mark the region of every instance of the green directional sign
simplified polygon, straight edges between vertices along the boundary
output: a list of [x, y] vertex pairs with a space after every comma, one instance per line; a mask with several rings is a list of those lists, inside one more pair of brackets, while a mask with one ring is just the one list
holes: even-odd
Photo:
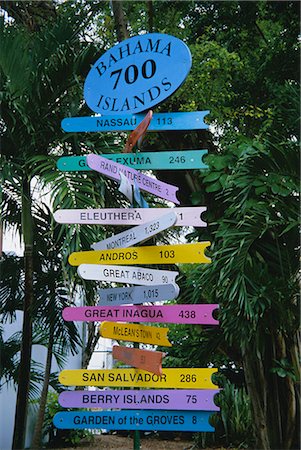
[[[153, 169], [154, 170], [177, 170], [200, 169], [208, 169], [208, 167], [203, 161], [203, 157], [207, 154], [207, 150], [189, 150], [177, 151], [172, 150], [168, 151], [149, 152], [129, 153], [101, 154], [101, 156], [113, 161], [136, 169], [143, 170]], [[69, 156], [59, 158], [57, 162], [57, 168], [62, 171], [86, 171], [91, 170], [88, 166], [86, 160], [86, 156]]]

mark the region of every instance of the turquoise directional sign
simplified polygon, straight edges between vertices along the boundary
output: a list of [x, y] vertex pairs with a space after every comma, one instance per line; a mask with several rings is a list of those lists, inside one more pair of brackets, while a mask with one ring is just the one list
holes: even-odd
[[79, 411], [65, 412], [59, 412], [54, 417], [53, 422], [56, 427], [62, 429], [97, 429], [120, 430], [136, 430], [177, 431], [183, 431], [200, 432], [202, 431], [213, 432], [214, 428], [209, 424], [209, 419], [213, 412], [207, 411], [193, 411], [181, 410], [177, 411], [159, 410], [152, 410], [148, 411], [142, 410], [127, 410], [123, 411], [110, 411], [88, 412]]
[[[65, 132], [93, 132], [130, 131], [134, 130], [145, 117], [145, 114], [136, 114], [134, 115], [108, 115], [66, 118], [62, 120], [61, 126]], [[185, 112], [165, 113], [156, 113], [154, 114], [147, 131], [164, 131], [187, 130], [192, 130], [207, 129], [208, 125], [204, 123], [204, 118], [210, 111]]]
[[[108, 159], [136, 169], [143, 170], [153, 169], [154, 170], [173, 170], [204, 169], [208, 169], [208, 165], [203, 162], [202, 158], [207, 154], [207, 150], [189, 150], [177, 151], [171, 150], [169, 151], [151, 152], [102, 154], [100, 155]], [[86, 156], [69, 156], [69, 157], [60, 157], [57, 162], [57, 168], [62, 171], [84, 171], [91, 170], [88, 166], [86, 160]]]
[[136, 36], [121, 42], [108, 50], [98, 59], [87, 75], [84, 86], [84, 98], [92, 111], [103, 114], [130, 113], [137, 113], [151, 108], [163, 101], [179, 88], [189, 73], [192, 61], [190, 50], [184, 42], [173, 36], [155, 33]]

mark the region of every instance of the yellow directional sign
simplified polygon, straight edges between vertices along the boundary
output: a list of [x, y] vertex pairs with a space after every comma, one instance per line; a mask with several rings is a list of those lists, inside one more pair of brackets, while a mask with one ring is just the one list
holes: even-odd
[[124, 323], [103, 321], [100, 326], [99, 331], [101, 336], [107, 338], [111, 338], [111, 339], [127, 341], [166, 346], [172, 346], [167, 337], [167, 335], [169, 328], [156, 327], [137, 324], [130, 324]]
[[211, 259], [204, 254], [205, 248], [212, 244], [208, 241], [190, 244], [184, 244], [157, 246], [151, 246], [133, 247], [102, 251], [95, 251], [73, 252], [69, 257], [69, 263], [74, 266], [82, 264], [130, 265], [135, 264], [163, 264], [186, 263], [210, 263]]
[[212, 374], [218, 370], [214, 368], [164, 368], [161, 376], [147, 371], [134, 369], [115, 369], [93, 370], [63, 370], [59, 376], [59, 382], [64, 385], [81, 386], [108, 386], [125, 387], [166, 388], [189, 389], [216, 389], [216, 385], [211, 380]]

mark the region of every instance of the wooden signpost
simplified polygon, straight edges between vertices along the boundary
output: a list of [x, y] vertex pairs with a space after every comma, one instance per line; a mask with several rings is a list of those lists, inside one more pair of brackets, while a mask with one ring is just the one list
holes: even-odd
[[[203, 162], [202, 158], [207, 154], [207, 150], [189, 150], [177, 151], [174, 150], [170, 151], [129, 153], [120, 153], [100, 154], [105, 158], [135, 169], [144, 170], [177, 170], [200, 169], [208, 169], [208, 166]], [[87, 165], [86, 156], [69, 156], [69, 157], [60, 157], [57, 162], [57, 168], [62, 171], [91, 171], [92, 169]]]
[[208, 224], [201, 218], [202, 214], [206, 211], [206, 207], [179, 207], [175, 208], [129, 208], [123, 208], [83, 209], [73, 209], [57, 210], [53, 215], [54, 219], [59, 223], [74, 224], [93, 224], [118, 226], [123, 225], [140, 225], [150, 221], [161, 217], [171, 211], [175, 212], [177, 216], [177, 220], [174, 226], [187, 226], [204, 227]]
[[58, 400], [61, 406], [65, 407], [80, 408], [100, 408], [104, 409], [108, 408], [137, 409], [155, 409], [178, 410], [193, 410], [218, 411], [219, 407], [214, 402], [214, 398], [219, 392], [219, 390], [213, 389], [186, 389], [174, 390], [170, 389], [150, 390], [109, 390], [105, 390], [89, 391], [85, 390], [67, 391], [61, 393]]
[[165, 264], [188, 263], [210, 263], [211, 259], [204, 254], [205, 249], [212, 244], [208, 241], [191, 244], [183, 244], [156, 246], [132, 247], [134, 248], [121, 249], [102, 251], [93, 251], [75, 252], [71, 253], [68, 260], [70, 265], [77, 266], [81, 264], [107, 264], [111, 265], [122, 264], [130, 265], [137, 264]]
[[181, 304], [179, 305], [157, 305], [147, 306], [141, 305], [113, 306], [95, 306], [73, 307], [66, 307], [63, 311], [63, 318], [67, 321], [120, 321], [135, 322], [166, 323], [191, 324], [218, 325], [219, 321], [212, 317], [212, 312], [218, 308], [218, 304]]
[[168, 389], [172, 388], [183, 389], [216, 389], [217, 387], [211, 380], [212, 375], [218, 371], [214, 368], [163, 368], [161, 376], [139, 369], [121, 369], [88, 370], [79, 369], [75, 370], [63, 370], [59, 376], [59, 380], [62, 385], [77, 386], [92, 386], [127, 387], [158, 388]]

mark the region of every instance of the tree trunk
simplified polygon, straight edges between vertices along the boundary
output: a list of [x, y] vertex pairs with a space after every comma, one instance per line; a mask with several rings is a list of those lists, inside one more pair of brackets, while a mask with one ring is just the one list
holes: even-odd
[[290, 377], [286, 377], [285, 382], [286, 380], [287, 406], [287, 413], [284, 440], [283, 449], [291, 449], [294, 437], [296, 418], [296, 399], [294, 382]]
[[128, 38], [129, 36], [126, 22], [125, 15], [123, 9], [123, 4], [122, 0], [112, 0], [111, 3], [114, 19], [117, 36], [118, 41], [120, 42]]
[[153, 32], [154, 24], [154, 16], [153, 5], [153, 1], [151, 0], [146, 0], [147, 4], [148, 16], [148, 25], [149, 33], [151, 33]]
[[11, 17], [19, 24], [26, 26], [31, 32], [40, 30], [42, 24], [56, 19], [56, 11], [54, 2], [46, 0], [40, 1], [22, 1], [0, 0], [0, 7], [4, 9], [8, 14]]
[[270, 445], [268, 431], [266, 412], [266, 389], [265, 382], [262, 386], [262, 382], [264, 379], [264, 374], [262, 373], [261, 364], [258, 365], [254, 359], [254, 352], [249, 348], [243, 352], [243, 362], [247, 389], [250, 397], [255, 429], [255, 435], [257, 440], [256, 444], [256, 448], [263, 450], [270, 450]]
[[[279, 383], [282, 382], [285, 402], [284, 401], [281, 409], [283, 424], [283, 435], [282, 439], [283, 445], [283, 449], [290, 449], [293, 443], [296, 421], [296, 397], [294, 381], [291, 377], [287, 376], [283, 379], [279, 380]], [[280, 360], [285, 358], [292, 361], [292, 357], [294, 342], [294, 338], [290, 346], [288, 345], [283, 335], [279, 333], [276, 336], [276, 342], [277, 352], [276, 359]], [[298, 370], [296, 373], [298, 374]]]
[[24, 303], [24, 309], [20, 365], [18, 379], [18, 386], [13, 439], [12, 449], [23, 449], [25, 444], [26, 426], [30, 380], [31, 355], [32, 343], [32, 321], [31, 312], [34, 299], [33, 284], [33, 226], [31, 212], [31, 203], [30, 180], [25, 176], [22, 187], [22, 232], [25, 246], [24, 255], [25, 286]]
[[94, 322], [88, 322], [87, 326], [88, 330], [88, 334], [87, 343], [83, 352], [83, 358], [82, 365], [83, 369], [86, 369], [89, 363], [99, 338], [99, 334], [95, 334], [95, 327]]
[[43, 387], [41, 392], [39, 408], [33, 436], [31, 448], [34, 449], [41, 449], [42, 429], [44, 420], [49, 384], [50, 375], [51, 371], [51, 365], [53, 350], [52, 352], [54, 341], [54, 336], [53, 329], [50, 330], [48, 345], [46, 363], [44, 377]]
[[[283, 386], [283, 380], [276, 374], [271, 372], [271, 367], [273, 367], [275, 360], [279, 360], [285, 357], [285, 346], [278, 341], [277, 333], [271, 335], [270, 340], [267, 340], [265, 360], [266, 370], [266, 377], [269, 388], [269, 396], [267, 416], [269, 436], [271, 448], [283, 448], [283, 424], [282, 417], [285, 412], [285, 407], [283, 410], [283, 403], [281, 406], [281, 394]], [[271, 348], [271, 353], [267, 351]]]

